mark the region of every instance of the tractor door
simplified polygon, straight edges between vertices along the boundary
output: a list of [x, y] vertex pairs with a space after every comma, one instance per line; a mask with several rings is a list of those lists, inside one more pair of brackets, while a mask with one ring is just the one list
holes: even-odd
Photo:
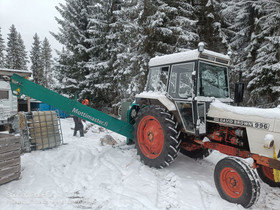
[[194, 102], [193, 97], [194, 99], [193, 93], [196, 88], [196, 77], [193, 77], [193, 74], [195, 66], [195, 62], [191, 62], [187, 63], [177, 64], [172, 65], [169, 82], [168, 91], [169, 96], [173, 98], [180, 116], [182, 123], [184, 127], [187, 132], [197, 134], [201, 134], [206, 132], [206, 124], [205, 107], [205, 103], [200, 103]]
[[[185, 129], [188, 133], [197, 134], [196, 131], [197, 130], [199, 135], [200, 134], [205, 134], [206, 132], [206, 104], [203, 102], [193, 103], [192, 101], [188, 102], [180, 101], [176, 101], [175, 103], [181, 119], [184, 127]], [[195, 109], [194, 106], [198, 106]], [[197, 110], [197, 113], [195, 113], [195, 110]]]

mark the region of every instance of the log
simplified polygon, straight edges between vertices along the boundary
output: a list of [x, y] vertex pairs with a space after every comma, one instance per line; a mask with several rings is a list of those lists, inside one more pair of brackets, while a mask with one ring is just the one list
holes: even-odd
[[16, 173], [15, 173], [9, 176], [1, 178], [0, 181], [0, 185], [7, 183], [14, 180], [19, 179], [20, 175], [20, 172]]
[[2, 160], [0, 163], [0, 169], [6, 168], [17, 165], [20, 165], [20, 157], [17, 158], [8, 160]]

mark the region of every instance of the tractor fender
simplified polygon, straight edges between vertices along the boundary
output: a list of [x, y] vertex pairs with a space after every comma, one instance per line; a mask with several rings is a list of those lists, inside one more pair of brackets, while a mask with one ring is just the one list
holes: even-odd
[[176, 111], [176, 107], [174, 103], [164, 94], [166, 93], [158, 92], [143, 92], [139, 94], [138, 94], [135, 96], [136, 100], [139, 99], [145, 99], [156, 100], [158, 101], [171, 112], [172, 111]]

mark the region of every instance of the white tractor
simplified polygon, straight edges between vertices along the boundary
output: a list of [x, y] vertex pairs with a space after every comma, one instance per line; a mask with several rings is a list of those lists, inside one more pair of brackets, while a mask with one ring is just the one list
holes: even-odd
[[[221, 197], [231, 202], [240, 204], [246, 208], [251, 207], [258, 198], [260, 191], [260, 186], [255, 168], [263, 181], [271, 186], [280, 187], [279, 179], [280, 161], [278, 161], [280, 146], [280, 108], [268, 109], [237, 107], [230, 105], [235, 101], [230, 98], [229, 78], [230, 56], [203, 49], [205, 45], [199, 44], [199, 49], [152, 58], [149, 63], [149, 74], [145, 92], [136, 95], [136, 100], [129, 111], [129, 121], [135, 124], [134, 142], [142, 161], [147, 165], [157, 168], [166, 167], [175, 160], [179, 152], [196, 159], [200, 159], [209, 155], [211, 150], [217, 150], [229, 156], [219, 161], [215, 168], [214, 177], [216, 186]], [[235, 102], [241, 102], [243, 95], [244, 85], [240, 82], [236, 84]]]

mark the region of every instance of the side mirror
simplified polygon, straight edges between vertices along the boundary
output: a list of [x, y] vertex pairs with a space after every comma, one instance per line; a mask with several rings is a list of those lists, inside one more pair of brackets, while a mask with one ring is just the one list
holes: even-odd
[[235, 84], [235, 91], [234, 98], [234, 102], [238, 104], [239, 103], [243, 102], [244, 90], [244, 83], [242, 82], [238, 82], [236, 83]]

